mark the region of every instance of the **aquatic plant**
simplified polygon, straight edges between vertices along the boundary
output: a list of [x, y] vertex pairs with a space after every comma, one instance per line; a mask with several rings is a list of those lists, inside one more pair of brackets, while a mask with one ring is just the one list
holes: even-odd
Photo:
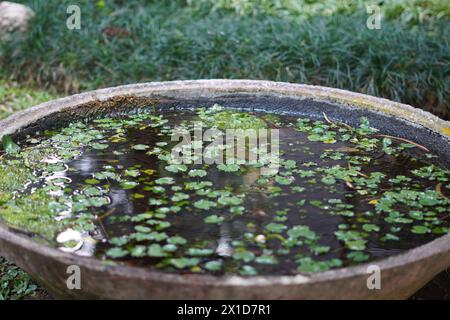
[[[96, 256], [102, 259], [146, 263], [154, 268], [172, 272], [205, 272], [246, 275], [309, 272], [317, 272], [372, 260], [371, 247], [383, 248], [385, 257], [395, 252], [388, 249], [395, 243], [402, 248], [411, 248], [449, 232], [449, 171], [440, 165], [439, 159], [423, 146], [383, 135], [371, 126], [365, 117], [356, 128], [324, 116], [323, 121], [270, 114], [245, 113], [216, 106], [210, 109], [199, 109], [195, 112], [177, 111], [156, 115], [149, 111], [126, 116], [102, 117], [89, 121], [71, 123], [65, 127], [37, 133], [15, 142], [9, 137], [4, 138], [4, 151], [0, 159], [0, 219], [12, 227], [27, 232], [38, 240], [76, 254], [86, 254], [89, 247], [96, 243]], [[276, 123], [276, 128], [283, 128], [277, 170], [264, 173], [262, 162], [207, 163], [195, 162], [195, 154], [191, 154], [186, 163], [178, 163], [171, 155], [178, 142], [170, 137], [181, 130], [192, 133], [198, 120], [207, 128], [226, 128], [227, 122], [235, 129], [250, 129], [263, 130]], [[191, 140], [185, 148], [204, 148], [209, 142]]]

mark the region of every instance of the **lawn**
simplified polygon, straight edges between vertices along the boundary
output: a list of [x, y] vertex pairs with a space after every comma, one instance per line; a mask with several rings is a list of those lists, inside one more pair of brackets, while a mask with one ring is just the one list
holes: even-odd
[[[30, 1], [19, 1], [30, 6], [37, 13], [29, 34], [0, 45], [0, 119], [35, 104], [63, 95], [103, 87], [136, 82], [187, 79], [216, 78], [242, 78], [284, 81], [328, 86], [365, 93], [407, 103], [432, 112], [443, 118], [450, 119], [449, 99], [450, 95], [450, 2], [446, 0], [402, 0], [380, 1], [382, 13], [381, 30], [369, 30], [366, 26], [367, 14], [364, 1], [328, 0], [254, 0], [86, 1], [77, 1], [81, 9], [81, 30], [68, 30], [66, 26], [66, 8], [72, 1]], [[27, 274], [0, 257], [0, 299], [20, 299], [36, 295], [39, 291]]]
[[0, 119], [5, 118], [15, 112], [20, 111], [29, 107], [55, 98], [55, 94], [49, 93], [52, 91], [47, 91], [40, 89], [32, 89], [21, 86], [16, 83], [12, 82], [8, 82], [0, 80]]
[[81, 30], [69, 30], [66, 26], [66, 8], [72, 1], [23, 1], [36, 11], [35, 25], [25, 39], [12, 42], [0, 49], [0, 73], [9, 78], [46, 87], [54, 87], [64, 94], [102, 87], [146, 81], [209, 78], [243, 78], [285, 81], [330, 86], [384, 97], [426, 109], [446, 118], [450, 117], [447, 101], [450, 93], [450, 23], [450, 2], [443, 0], [402, 0], [380, 1], [383, 15], [380, 30], [370, 30], [365, 26], [368, 15], [363, 1], [329, 0], [323, 1], [301, 0], [208, 0], [136, 1], [79, 1], [81, 13]]

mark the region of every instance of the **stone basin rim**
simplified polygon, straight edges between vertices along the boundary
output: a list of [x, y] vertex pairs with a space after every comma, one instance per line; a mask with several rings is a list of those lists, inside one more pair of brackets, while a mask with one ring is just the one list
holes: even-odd
[[[420, 109], [385, 99], [339, 89], [317, 86], [267, 81], [214, 79], [216, 80], [195, 80], [141, 83], [100, 89], [53, 100], [14, 114], [0, 122], [0, 140], [3, 135], [11, 134], [44, 117], [60, 111], [74, 109], [81, 105], [97, 100], [101, 102], [116, 96], [138, 96], [159, 95], [178, 98], [203, 96], [213, 98], [229, 94], [241, 93], [255, 95], [261, 94], [284, 97], [303, 99], [307, 98], [340, 104], [400, 118], [413, 124], [425, 127], [450, 140], [450, 123]], [[17, 233], [0, 223], [0, 238], [6, 241], [50, 259], [54, 259], [67, 264], [76, 264], [83, 268], [107, 272], [113, 275], [129, 278], [151, 279], [159, 282], [204, 285], [209, 286], [255, 286], [290, 285], [325, 282], [331, 280], [351, 278], [366, 275], [368, 266], [377, 265], [382, 270], [394, 269], [438, 255], [450, 253], [450, 234], [442, 236], [423, 245], [390, 257], [349, 267], [340, 268], [312, 274], [255, 276], [247, 277], [236, 275], [184, 275], [132, 266], [121, 263], [107, 265], [98, 259], [66, 253], [54, 248], [40, 244], [28, 237]]]
[[6, 134], [10, 134], [41, 118], [63, 110], [68, 110], [93, 101], [101, 102], [117, 96], [140, 96], [147, 97], [151, 95], [156, 96], [160, 95], [175, 98], [196, 97], [200, 96], [214, 98], [227, 94], [239, 94], [268, 95], [298, 99], [304, 99], [308, 98], [317, 101], [336, 103], [349, 107], [362, 109], [372, 112], [395, 117], [415, 125], [419, 125], [427, 128], [450, 140], [450, 121], [446, 121], [426, 111], [404, 104], [386, 99], [340, 89], [319, 86], [260, 80], [239, 80], [212, 79], [208, 80], [183, 80], [160, 82], [152, 82], [124, 85], [94, 90], [57, 99], [42, 103], [20, 112], [15, 113], [0, 122], [0, 138]]

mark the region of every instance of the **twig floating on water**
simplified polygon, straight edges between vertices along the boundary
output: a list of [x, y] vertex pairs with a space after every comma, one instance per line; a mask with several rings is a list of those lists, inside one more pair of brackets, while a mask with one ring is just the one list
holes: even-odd
[[380, 137], [384, 137], [396, 140], [398, 140], [414, 145], [419, 148], [425, 151], [430, 152], [430, 150], [424, 146], [421, 145], [410, 140], [403, 138], [387, 135], [382, 134], [378, 134], [374, 136]]

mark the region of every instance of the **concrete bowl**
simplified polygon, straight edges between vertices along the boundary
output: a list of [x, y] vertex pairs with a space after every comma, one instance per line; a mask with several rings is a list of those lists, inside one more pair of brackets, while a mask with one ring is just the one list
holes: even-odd
[[[424, 245], [388, 258], [361, 265], [314, 274], [304, 274], [292, 276], [258, 276], [250, 277], [170, 274], [146, 268], [134, 267], [124, 264], [108, 264], [95, 258], [81, 257], [40, 244], [0, 223], [0, 253], [28, 272], [40, 284], [57, 298], [128, 299], [403, 299], [409, 297], [440, 272], [450, 266], [450, 235], [446, 235]], [[219, 103], [226, 107], [237, 107], [246, 110], [265, 110], [323, 118], [323, 111], [331, 118], [354, 124], [361, 115], [367, 116], [373, 125], [383, 132], [419, 142], [441, 156], [447, 167], [450, 161], [450, 123], [413, 107], [387, 100], [341, 90], [314, 86], [264, 81], [238, 80], [196, 80], [137, 84], [97, 90], [44, 103], [14, 115], [0, 122], [0, 138], [5, 134], [21, 135], [77, 118], [90, 117], [96, 114], [118, 112], [151, 106], [159, 108], [179, 108]], [[81, 289], [69, 289], [67, 285], [73, 265], [78, 266], [81, 274]], [[369, 289], [367, 283], [376, 270], [381, 272], [381, 289]]]

